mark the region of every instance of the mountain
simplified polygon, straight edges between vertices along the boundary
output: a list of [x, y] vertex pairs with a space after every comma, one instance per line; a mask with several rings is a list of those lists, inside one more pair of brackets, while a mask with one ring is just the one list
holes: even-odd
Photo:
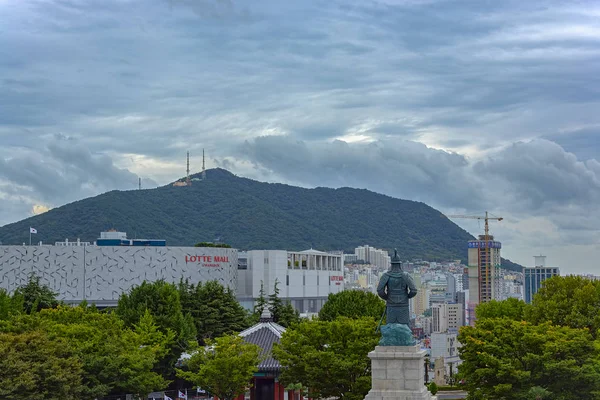
[[240, 249], [277, 249], [300, 250], [311, 248], [352, 252], [355, 247], [366, 244], [389, 250], [396, 248], [403, 259], [447, 260], [456, 259], [466, 260], [466, 243], [472, 236], [433, 208], [423, 203], [398, 199], [361, 189], [343, 188], [337, 189], [323, 188], [307, 189], [281, 184], [265, 183], [238, 177], [223, 169], [207, 170], [207, 180], [193, 181], [190, 187], [173, 187], [172, 184], [154, 189], [108, 192], [98, 196], [77, 201], [21, 221], [0, 227], [0, 241], [4, 244], [19, 244], [29, 241], [29, 226], [35, 227], [38, 233], [33, 240], [48, 243], [76, 238], [91, 242], [98, 238], [100, 232], [113, 228], [126, 232], [130, 238], [165, 238], [168, 246], [189, 246], [198, 242], [220, 240]]

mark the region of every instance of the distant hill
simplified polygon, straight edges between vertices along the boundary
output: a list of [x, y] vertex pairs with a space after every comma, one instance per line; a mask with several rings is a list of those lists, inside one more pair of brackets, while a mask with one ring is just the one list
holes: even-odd
[[4, 244], [20, 244], [29, 240], [29, 227], [33, 225], [38, 231], [33, 240], [48, 243], [79, 238], [83, 241], [95, 241], [101, 232], [111, 228], [127, 232], [129, 238], [158, 238], [167, 240], [167, 246], [189, 246], [198, 242], [219, 240], [240, 249], [277, 249], [302, 250], [310, 248], [351, 252], [357, 246], [367, 244], [388, 250], [397, 249], [403, 259], [447, 260], [460, 259], [466, 262], [466, 243], [472, 236], [433, 208], [423, 203], [398, 199], [361, 189], [343, 188], [337, 189], [323, 188], [307, 189], [281, 184], [264, 183], [236, 176], [223, 169], [207, 170], [207, 181], [194, 181], [191, 187], [174, 187], [170, 185], [148, 190], [114, 191], [59, 207], [40, 215], [0, 227], [0, 241]]

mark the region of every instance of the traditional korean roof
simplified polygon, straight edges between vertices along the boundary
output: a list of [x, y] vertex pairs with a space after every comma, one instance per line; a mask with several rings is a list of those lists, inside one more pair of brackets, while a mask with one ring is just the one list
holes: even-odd
[[260, 372], [277, 372], [280, 370], [281, 366], [277, 360], [272, 357], [272, 349], [274, 343], [279, 343], [283, 332], [285, 332], [285, 328], [274, 322], [271, 314], [267, 308], [262, 313], [259, 323], [243, 331], [238, 335], [248, 343], [255, 344], [261, 348], [261, 356], [265, 357], [258, 367]]

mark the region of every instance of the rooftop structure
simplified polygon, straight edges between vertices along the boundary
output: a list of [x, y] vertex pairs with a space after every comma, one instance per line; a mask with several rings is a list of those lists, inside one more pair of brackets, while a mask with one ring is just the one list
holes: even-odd
[[100, 237], [95, 244], [98, 246], [166, 246], [166, 240], [162, 239], [128, 239], [125, 232], [119, 232], [115, 230], [110, 230], [105, 232], [101, 232]]

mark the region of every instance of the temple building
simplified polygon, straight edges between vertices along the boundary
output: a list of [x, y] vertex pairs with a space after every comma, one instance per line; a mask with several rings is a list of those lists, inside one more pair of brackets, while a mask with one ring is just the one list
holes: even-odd
[[[273, 318], [269, 310], [265, 307], [258, 324], [254, 325], [238, 334], [247, 342], [254, 344], [261, 348], [261, 356], [263, 359], [258, 367], [258, 372], [254, 374], [253, 383], [249, 395], [250, 400], [293, 400], [293, 392], [286, 393], [285, 387], [278, 380], [278, 378], [281, 367], [280, 363], [272, 357], [272, 348], [275, 343], [279, 343], [285, 328], [274, 322]], [[241, 396], [236, 400], [244, 400], [245, 396]]]

